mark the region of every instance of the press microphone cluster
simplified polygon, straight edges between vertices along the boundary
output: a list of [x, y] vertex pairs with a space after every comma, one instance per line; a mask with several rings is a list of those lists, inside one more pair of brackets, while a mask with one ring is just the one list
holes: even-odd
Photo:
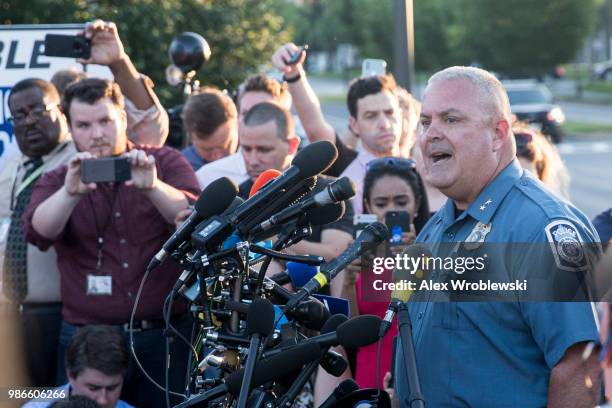
[[[348, 348], [361, 347], [376, 342], [381, 331], [381, 318], [364, 315], [350, 320], [344, 315], [331, 315], [330, 309], [348, 315], [348, 302], [331, 296], [313, 295], [329, 282], [354, 259], [388, 238], [389, 232], [382, 223], [374, 223], [366, 227], [357, 239], [339, 256], [326, 262], [323, 257], [315, 255], [295, 255], [281, 251], [311, 235], [313, 227], [334, 222], [344, 215], [350, 198], [355, 194], [355, 186], [348, 177], [329, 182], [321, 175], [337, 158], [337, 148], [329, 141], [311, 143], [298, 153], [286, 171], [267, 170], [254, 181], [248, 200], [239, 199], [237, 186], [227, 178], [220, 178], [205, 188], [195, 203], [193, 212], [166, 242], [151, 261], [148, 270], [153, 269], [170, 256], [181, 265], [183, 271], [165, 302], [164, 316], [169, 316], [173, 301], [181, 295], [188, 300], [190, 310], [201, 333], [193, 347], [207, 353], [199, 358], [198, 368], [189, 375], [194, 396], [178, 406], [196, 406], [226, 395], [236, 397], [236, 407], [245, 407], [260, 395], [276, 396], [278, 406], [289, 407], [298, 395], [302, 384], [320, 366], [333, 375], [340, 375], [348, 365], [341, 355], [330, 350], [331, 346], [341, 345]], [[287, 270], [270, 278], [265, 275], [272, 258], [287, 261]], [[220, 372], [214, 379], [203, 373], [210, 367], [218, 367]], [[303, 328], [318, 331], [322, 334], [306, 338], [302, 333]], [[278, 284], [292, 283], [296, 293]]]

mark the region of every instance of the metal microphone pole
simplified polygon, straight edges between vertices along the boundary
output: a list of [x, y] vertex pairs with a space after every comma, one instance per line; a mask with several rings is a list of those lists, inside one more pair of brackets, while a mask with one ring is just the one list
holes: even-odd
[[403, 352], [404, 362], [406, 369], [410, 393], [408, 397], [407, 406], [411, 408], [425, 408], [425, 401], [420, 386], [416, 361], [415, 352], [412, 334], [412, 325], [410, 315], [407, 307], [407, 303], [401, 301], [397, 315], [398, 321], [398, 332]]

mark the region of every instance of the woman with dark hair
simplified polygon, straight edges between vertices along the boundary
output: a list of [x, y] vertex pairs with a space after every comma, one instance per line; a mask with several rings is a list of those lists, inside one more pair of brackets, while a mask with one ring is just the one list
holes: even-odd
[[[402, 158], [387, 157], [374, 160], [368, 163], [364, 183], [363, 207], [365, 213], [374, 214], [380, 222], [385, 222], [385, 213], [403, 211], [408, 212], [411, 225], [410, 231], [403, 231], [400, 243], [388, 247], [390, 257], [400, 253], [412, 243], [429, 218], [429, 209], [427, 197], [422, 181], [416, 170], [414, 161]], [[354, 370], [347, 370], [341, 377], [335, 378], [320, 370], [316, 380], [315, 395], [315, 405], [322, 402], [343, 379], [352, 378], [363, 388], [375, 388], [383, 386], [382, 377], [391, 370], [392, 347], [392, 338], [397, 335], [397, 325], [396, 321], [383, 338], [380, 359], [380, 377], [377, 381], [377, 344], [359, 348], [356, 354]], [[351, 317], [362, 314], [372, 314], [384, 318], [390, 299], [390, 292], [373, 292], [369, 281], [372, 275], [366, 271], [366, 277], [362, 272], [361, 258], [358, 258], [343, 271], [338, 279], [342, 297], [349, 299], [351, 303]], [[375, 277], [384, 282], [392, 282], [392, 270], [385, 270], [380, 274]], [[376, 249], [375, 257], [387, 257], [387, 245], [381, 244]]]

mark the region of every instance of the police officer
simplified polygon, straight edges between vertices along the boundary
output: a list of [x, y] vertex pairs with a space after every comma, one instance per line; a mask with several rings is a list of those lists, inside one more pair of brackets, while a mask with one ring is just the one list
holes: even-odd
[[[511, 129], [511, 113], [507, 95], [501, 83], [489, 73], [478, 68], [450, 67], [431, 76], [424, 94], [417, 141], [423, 157], [423, 177], [428, 183], [441, 190], [449, 199], [424, 228], [416, 240], [431, 248], [434, 256], [454, 251], [475, 252], [486, 243], [497, 243], [506, 253], [505, 264], [512, 276], [536, 285], [561, 279], [564, 283], [585, 272], [590, 267], [588, 242], [596, 242], [598, 238], [587, 218], [570, 204], [559, 200], [528, 172], [523, 171], [515, 157], [516, 148]], [[598, 379], [596, 362], [591, 359], [583, 363], [580, 355], [585, 344], [599, 338], [591, 303], [525, 302], [519, 293], [515, 298], [504, 302], [433, 302], [414, 302], [409, 305], [413, 326], [413, 338], [420, 381], [427, 407], [486, 407], [595, 406], [597, 401]], [[396, 390], [402, 407], [408, 406], [409, 391], [401, 346], [396, 356]], [[584, 384], [585, 370], [592, 371], [597, 383], [590, 391]], [[548, 291], [541, 300], [555, 292]]]

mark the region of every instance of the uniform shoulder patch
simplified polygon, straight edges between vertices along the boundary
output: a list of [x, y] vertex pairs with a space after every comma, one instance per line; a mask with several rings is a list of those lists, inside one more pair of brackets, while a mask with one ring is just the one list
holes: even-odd
[[559, 269], [567, 271], [586, 271], [589, 265], [584, 246], [583, 240], [577, 228], [569, 220], [556, 220], [549, 223], [545, 228], [546, 235], [551, 247], [556, 264]]

